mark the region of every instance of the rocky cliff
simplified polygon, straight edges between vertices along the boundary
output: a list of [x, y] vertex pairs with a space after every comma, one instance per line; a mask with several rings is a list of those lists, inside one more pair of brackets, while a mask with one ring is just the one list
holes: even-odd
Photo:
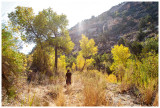
[[135, 41], [135, 38], [140, 28], [140, 23], [144, 24], [142, 20], [147, 20], [145, 25], [144, 26], [142, 25], [141, 29], [145, 32], [149, 32], [151, 27], [151, 24], [154, 28], [158, 27], [158, 2], [124, 2], [120, 4], [115, 6], [114, 6], [109, 10], [95, 17], [93, 16], [89, 19], [87, 19], [77, 24], [73, 27], [69, 29], [69, 32], [72, 40], [75, 44], [74, 52], [76, 52], [80, 50], [79, 43], [80, 38], [81, 40], [81, 34], [85, 34], [89, 39], [93, 38], [98, 46], [99, 52], [99, 54], [110, 52], [111, 48], [116, 44], [120, 38], [124, 38], [129, 40], [130, 41]]

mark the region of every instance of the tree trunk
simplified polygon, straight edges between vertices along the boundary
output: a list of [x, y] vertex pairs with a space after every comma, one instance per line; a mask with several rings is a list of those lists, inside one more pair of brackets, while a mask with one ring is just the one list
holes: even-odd
[[81, 70], [80, 72], [82, 72], [83, 71], [86, 64], [86, 58], [85, 61], [84, 65]]
[[106, 62], [105, 64], [105, 74], [106, 72]]
[[57, 53], [57, 46], [55, 46], [55, 74], [57, 75], [58, 74], [57, 71], [58, 60]]

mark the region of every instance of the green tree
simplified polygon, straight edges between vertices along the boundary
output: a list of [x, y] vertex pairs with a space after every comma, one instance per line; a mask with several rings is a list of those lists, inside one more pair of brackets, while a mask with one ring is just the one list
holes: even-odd
[[142, 50], [143, 53], [147, 53], [153, 51], [155, 51], [158, 55], [158, 35], [155, 37], [149, 38], [143, 43], [143, 47], [144, 47]]
[[95, 43], [93, 39], [88, 40], [88, 38], [84, 35], [82, 33], [82, 39], [78, 42], [80, 42], [80, 46], [81, 50], [79, 53], [80, 56], [81, 54], [84, 59], [84, 64], [81, 71], [82, 71], [87, 64], [87, 60], [89, 62], [93, 60], [88, 60], [92, 57], [91, 56], [96, 54], [98, 50], [97, 47], [96, 45], [95, 47]]
[[[49, 45], [55, 48], [55, 73], [57, 73], [58, 57], [58, 49], [67, 53], [68, 53], [73, 49], [74, 45], [74, 43], [72, 42], [66, 27], [68, 24], [68, 20], [67, 20], [65, 15], [59, 15], [50, 8], [44, 10], [38, 13], [38, 15], [34, 15], [33, 10], [32, 8], [17, 6], [15, 12], [11, 12], [8, 16], [14, 27], [18, 28], [22, 35], [22, 39], [29, 43], [32, 42], [39, 44], [42, 50]], [[45, 52], [43, 51], [44, 60], [43, 71], [44, 69], [45, 71], [47, 62], [46, 64]], [[46, 41], [46, 44], [41, 45], [43, 44], [41, 43], [45, 41]]]
[[146, 26], [146, 22], [145, 18], [141, 18], [140, 22], [139, 23], [139, 29], [141, 29], [145, 27]]
[[121, 44], [125, 46], [125, 40], [122, 38], [121, 37], [118, 41], [118, 45], [122, 45]]
[[93, 65], [94, 65], [95, 68], [96, 66], [97, 70], [99, 70], [100, 72], [101, 64], [102, 60], [101, 55], [97, 54], [93, 56], [94, 61]]
[[76, 63], [76, 58], [75, 57], [71, 55], [71, 56], [66, 57], [66, 59], [67, 67], [71, 68], [73, 65], [73, 63]]
[[135, 41], [132, 43], [131, 44], [129, 48], [132, 54], [136, 55], [137, 57], [142, 51], [142, 49], [143, 47], [140, 42]]
[[136, 40], [138, 41], [142, 41], [145, 37], [146, 34], [142, 31], [142, 30], [141, 28], [136, 36]]

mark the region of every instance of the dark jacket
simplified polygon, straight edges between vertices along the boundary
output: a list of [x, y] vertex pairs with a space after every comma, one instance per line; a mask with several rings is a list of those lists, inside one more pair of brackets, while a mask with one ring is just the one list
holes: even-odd
[[72, 76], [71, 72], [67, 72], [66, 75], [67, 80], [66, 78], [66, 83], [67, 85], [71, 84], [71, 74]]

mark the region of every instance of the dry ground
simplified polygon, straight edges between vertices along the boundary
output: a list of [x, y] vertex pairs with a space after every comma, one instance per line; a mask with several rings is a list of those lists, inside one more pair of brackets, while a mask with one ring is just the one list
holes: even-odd
[[[72, 78], [72, 84], [69, 86], [65, 86], [65, 80], [62, 84], [58, 85], [51, 84], [47, 85], [29, 85], [29, 86], [23, 82], [23, 86], [20, 88], [21, 90], [18, 95], [17, 98], [9, 102], [4, 99], [2, 102], [2, 105], [5, 106], [83, 106], [84, 100], [83, 89], [84, 87], [82, 82], [81, 75], [76, 73], [73, 73]], [[107, 84], [106, 93], [106, 99], [108, 99], [112, 102], [112, 106], [140, 106], [140, 105], [135, 103], [136, 99], [137, 98], [128, 94], [123, 94], [119, 93], [119, 85], [117, 84], [109, 83], [105, 83]]]

